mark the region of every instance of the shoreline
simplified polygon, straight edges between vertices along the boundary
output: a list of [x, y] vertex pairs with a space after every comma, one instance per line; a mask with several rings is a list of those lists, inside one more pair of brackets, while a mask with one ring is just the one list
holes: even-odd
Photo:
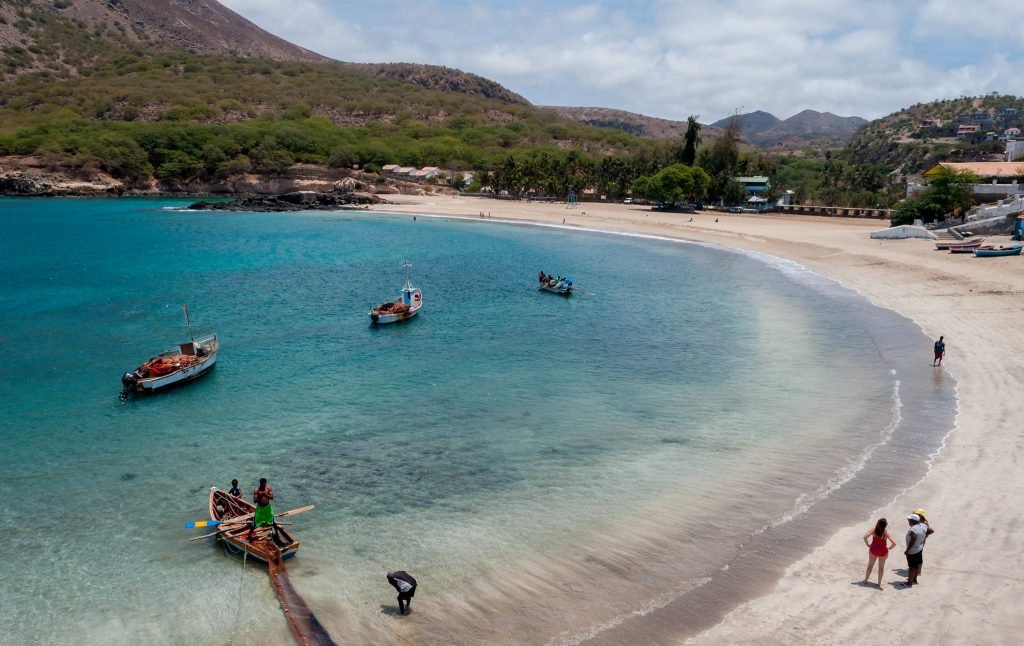
[[[845, 525], [825, 529], [826, 540], [788, 566], [771, 591], [739, 604], [714, 626], [688, 639], [685, 643], [874, 643], [906, 633], [953, 643], [982, 637], [986, 643], [1015, 643], [1018, 626], [1014, 597], [1024, 591], [1024, 579], [1005, 574], [1023, 559], [1013, 531], [1015, 517], [999, 518], [998, 510], [1018, 509], [1016, 462], [1020, 452], [1011, 423], [1015, 411], [1012, 402], [1024, 386], [1020, 369], [1024, 354], [1013, 346], [1012, 332], [1019, 321], [1024, 282], [1020, 264], [938, 254], [928, 240], [879, 241], [868, 238], [869, 231], [886, 227], [884, 222], [859, 219], [707, 213], [669, 215], [627, 205], [583, 204], [572, 210], [561, 204], [539, 204], [428, 196], [391, 196], [394, 202], [370, 210], [398, 214], [426, 214], [509, 221], [572, 228], [588, 228], [704, 242], [783, 258], [830, 278], [864, 296], [870, 302], [913, 321], [930, 338], [947, 337], [951, 373], [957, 380], [959, 416], [923, 469], [926, 474], [868, 517], [845, 519]], [[905, 567], [900, 548], [887, 561], [882, 591], [858, 586], [866, 563], [861, 537], [879, 514], [888, 517], [894, 537], [901, 541], [907, 512], [925, 506], [938, 533], [930, 541], [923, 585], [906, 591], [894, 585]], [[922, 378], [931, 378], [930, 347], [921, 348]], [[982, 531], [987, 539], [982, 546], [972, 539]], [[612, 643], [614, 632], [596, 640]]]

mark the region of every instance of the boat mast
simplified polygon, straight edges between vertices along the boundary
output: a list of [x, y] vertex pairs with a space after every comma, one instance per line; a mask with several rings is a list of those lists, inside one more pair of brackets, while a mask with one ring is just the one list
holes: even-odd
[[191, 326], [190, 321], [189, 312], [187, 307], [187, 303], [182, 305], [185, 316], [187, 325], [192, 342], [194, 343], [194, 337]]
[[406, 270], [406, 283], [405, 292], [411, 292], [412, 290], [410, 272], [412, 266], [412, 263], [404, 259], [401, 264]]

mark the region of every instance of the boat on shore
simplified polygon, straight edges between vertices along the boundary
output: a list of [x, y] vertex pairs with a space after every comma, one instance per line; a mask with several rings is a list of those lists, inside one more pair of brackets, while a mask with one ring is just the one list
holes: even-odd
[[187, 306], [183, 306], [191, 341], [179, 343], [177, 347], [167, 350], [148, 360], [132, 371], [124, 373], [121, 379], [123, 387], [121, 395], [123, 400], [130, 392], [152, 393], [196, 379], [208, 373], [216, 363], [218, 347], [218, 340], [216, 334], [196, 339], [192, 333]]
[[985, 237], [977, 236], [957, 241], [947, 241], [935, 243], [936, 250], [943, 251], [952, 251], [955, 249], [973, 249], [981, 246], [985, 242]]
[[541, 273], [539, 277], [539, 290], [564, 296], [571, 296], [574, 290], [573, 280], [568, 277], [555, 277]]
[[981, 248], [974, 250], [974, 255], [977, 257], [989, 257], [1012, 256], [1021, 255], [1022, 249], [1024, 249], [1024, 244], [1019, 244], [1015, 245], [997, 247]]
[[269, 527], [256, 528], [251, 537], [247, 539], [251, 522], [256, 506], [243, 498], [233, 496], [217, 487], [211, 487], [209, 498], [209, 513], [212, 520], [218, 523], [217, 539], [229, 553], [240, 555], [244, 553], [265, 563], [278, 562], [293, 556], [301, 544], [287, 530], [279, 526], [275, 530]]
[[423, 304], [423, 300], [421, 290], [412, 286], [410, 272], [412, 264], [403, 260], [402, 265], [406, 270], [406, 283], [400, 294], [399, 298], [393, 301], [381, 303], [370, 310], [369, 315], [373, 324], [389, 324], [409, 319], [417, 315]]

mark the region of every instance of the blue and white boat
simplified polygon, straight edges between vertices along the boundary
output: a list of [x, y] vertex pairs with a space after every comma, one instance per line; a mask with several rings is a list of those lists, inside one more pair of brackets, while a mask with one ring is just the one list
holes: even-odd
[[423, 300], [421, 290], [411, 285], [410, 270], [413, 264], [403, 260], [402, 265], [406, 270], [406, 283], [399, 298], [390, 302], [381, 303], [370, 310], [369, 315], [372, 323], [381, 325], [399, 322], [416, 316], [423, 305]]

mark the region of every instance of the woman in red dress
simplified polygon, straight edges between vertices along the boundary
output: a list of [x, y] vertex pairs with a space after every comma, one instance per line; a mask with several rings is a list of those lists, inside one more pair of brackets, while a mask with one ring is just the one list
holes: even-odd
[[877, 559], [878, 563], [878, 579], [877, 588], [882, 589], [881, 583], [885, 564], [890, 549], [895, 547], [896, 543], [886, 529], [887, 521], [884, 517], [877, 521], [874, 529], [865, 534], [863, 538], [865, 544], [869, 549], [869, 559], [863, 582], [867, 584]]

